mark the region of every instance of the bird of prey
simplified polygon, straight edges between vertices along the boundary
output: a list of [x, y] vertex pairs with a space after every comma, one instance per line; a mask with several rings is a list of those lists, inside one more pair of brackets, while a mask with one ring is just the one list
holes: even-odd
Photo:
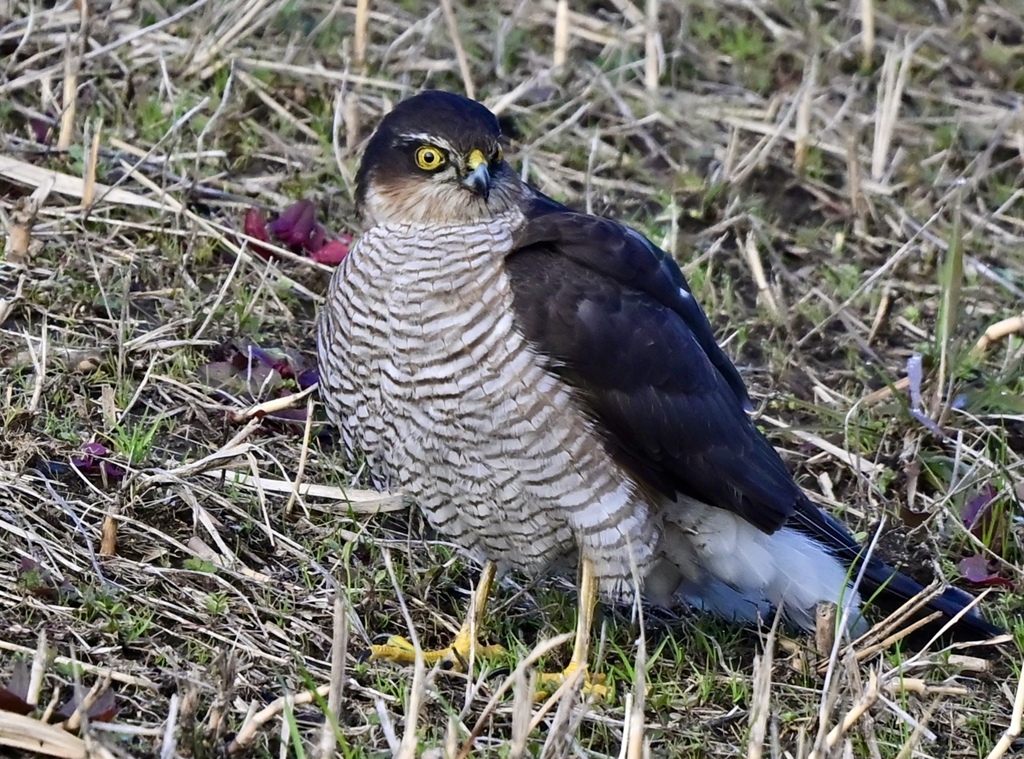
[[[585, 668], [596, 598], [627, 599], [638, 589], [651, 603], [694, 607], [747, 623], [780, 608], [793, 625], [812, 630], [815, 607], [824, 601], [852, 607], [855, 628], [863, 598], [892, 607], [921, 591], [919, 584], [873, 557], [866, 562], [859, 589], [852, 586], [865, 554], [845, 527], [810, 501], [749, 415], [752, 408], [741, 375], [717, 343], [707, 318], [673, 259], [641, 234], [616, 220], [572, 211], [526, 184], [504, 159], [499, 122], [485, 106], [452, 93], [429, 90], [403, 101], [384, 117], [366, 147], [356, 181], [363, 234], [333, 277], [317, 328], [321, 397], [347, 451], [363, 454], [375, 487], [404, 489], [422, 509], [429, 523], [484, 565], [473, 609], [451, 647], [427, 655], [428, 664], [442, 657], [469, 660], [495, 572], [512, 568], [531, 575], [576, 566], [579, 604], [576, 643], [564, 677]], [[972, 610], [957, 623], [959, 636], [982, 640], [1001, 632]], [[927, 604], [947, 618], [962, 612], [970, 596], [950, 587]], [[413, 660], [409, 642], [396, 636], [372, 653], [398, 661]]]

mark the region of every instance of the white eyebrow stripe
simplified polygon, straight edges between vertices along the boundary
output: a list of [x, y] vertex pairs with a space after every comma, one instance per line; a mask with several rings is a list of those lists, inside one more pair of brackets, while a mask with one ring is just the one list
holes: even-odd
[[453, 154], [456, 152], [449, 142], [437, 135], [426, 133], [403, 133], [398, 136], [403, 140], [418, 141], [437, 147], [441, 148]]

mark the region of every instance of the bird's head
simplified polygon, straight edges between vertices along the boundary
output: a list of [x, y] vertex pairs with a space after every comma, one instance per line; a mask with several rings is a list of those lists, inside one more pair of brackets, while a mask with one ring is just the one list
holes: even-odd
[[369, 225], [387, 222], [466, 223], [489, 218], [515, 206], [520, 199], [521, 187], [518, 178], [503, 158], [499, 121], [485, 106], [461, 96], [441, 91], [427, 91], [401, 102], [383, 119], [367, 145], [357, 177], [357, 201], [365, 223]]

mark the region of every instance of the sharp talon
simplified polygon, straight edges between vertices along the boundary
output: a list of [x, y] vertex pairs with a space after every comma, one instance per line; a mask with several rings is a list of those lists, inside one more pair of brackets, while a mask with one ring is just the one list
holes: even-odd
[[365, 663], [372, 660], [374, 653], [372, 649], [364, 649], [357, 655], [356, 659], [358, 663]]

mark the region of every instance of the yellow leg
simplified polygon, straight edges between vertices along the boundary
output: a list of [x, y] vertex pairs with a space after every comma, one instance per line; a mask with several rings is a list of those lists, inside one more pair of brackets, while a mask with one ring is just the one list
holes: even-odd
[[[451, 645], [447, 648], [423, 652], [425, 665], [431, 666], [440, 661], [448, 661], [453, 669], [460, 672], [468, 669], [471, 654], [478, 658], [492, 658], [504, 655], [506, 651], [500, 646], [483, 646], [477, 640], [477, 636], [483, 625], [485, 610], [495, 576], [496, 566], [491, 562], [485, 562], [467, 617]], [[401, 636], [391, 636], [384, 645], [373, 645], [370, 649], [368, 660], [373, 661], [382, 659], [404, 665], [412, 665], [415, 661], [415, 648], [411, 642]]]
[[598, 586], [592, 562], [588, 559], [582, 559], [578, 583], [578, 618], [575, 633], [574, 648], [568, 665], [563, 671], [555, 673], [542, 673], [539, 678], [539, 698], [548, 695], [577, 672], [583, 670], [583, 693], [601, 700], [610, 694], [603, 675], [590, 675], [587, 671], [587, 662], [598, 594]]

